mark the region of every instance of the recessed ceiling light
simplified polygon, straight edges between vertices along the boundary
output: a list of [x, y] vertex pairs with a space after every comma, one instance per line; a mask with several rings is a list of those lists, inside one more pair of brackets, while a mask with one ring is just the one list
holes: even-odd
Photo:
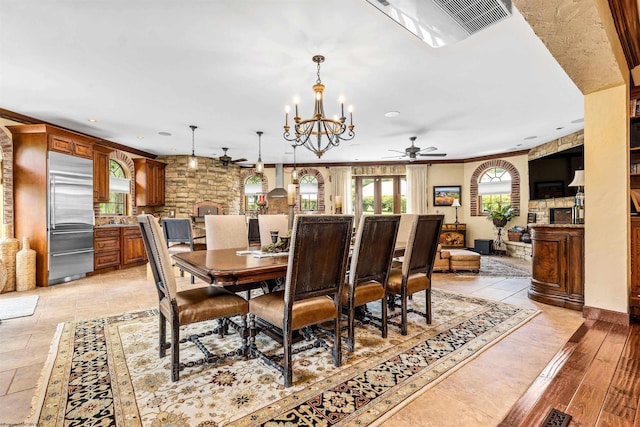
[[137, 139], [144, 139], [144, 136], [140, 135], [139, 136], [138, 134]]
[[160, 135], [163, 136], [171, 136], [171, 133], [162, 131], [157, 133]]
[[517, 144], [516, 147], [519, 147], [523, 145], [524, 144], [519, 143], [521, 144]]
[[385, 117], [391, 118], [396, 117], [400, 115], [400, 112], [398, 111], [389, 111], [385, 113]]
[[524, 140], [532, 140], [537, 138], [537, 136], [527, 136], [529, 137], [525, 137]]
[[93, 118], [89, 118], [88, 121], [93, 123], [97, 122], [97, 119]]
[[581, 118], [573, 120], [572, 119], [571, 123], [580, 123], [584, 122], [584, 118]]

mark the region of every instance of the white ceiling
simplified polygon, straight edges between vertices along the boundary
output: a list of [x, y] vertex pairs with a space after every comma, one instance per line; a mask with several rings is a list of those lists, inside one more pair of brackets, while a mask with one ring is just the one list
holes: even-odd
[[[311, 116], [316, 67], [311, 56], [321, 54], [327, 57], [321, 68], [327, 116], [338, 113], [338, 96], [343, 95], [354, 107], [355, 139], [327, 152], [321, 162], [374, 161], [393, 154], [388, 149], [405, 150], [410, 136], [417, 135], [417, 147], [435, 146], [451, 160], [526, 149], [582, 129], [583, 97], [514, 7], [514, 16], [458, 43], [434, 50], [364, 0], [213, 0], [193, 1], [157, 0], [20, 0], [0, 0], [0, 107], [155, 154], [191, 154], [191, 124], [199, 126], [194, 135], [197, 156], [222, 156], [221, 147], [230, 147], [228, 155], [256, 160], [258, 152], [257, 130], [262, 130], [262, 159], [268, 163], [292, 162], [292, 147], [283, 140], [284, 107], [299, 95], [301, 117]], [[297, 162], [317, 162], [313, 153], [303, 149], [296, 150]], [[385, 118], [385, 111], [399, 110], [397, 118]]]

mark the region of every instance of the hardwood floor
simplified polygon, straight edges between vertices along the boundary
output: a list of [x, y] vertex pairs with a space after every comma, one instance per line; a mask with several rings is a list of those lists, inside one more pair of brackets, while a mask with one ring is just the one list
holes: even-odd
[[550, 409], [554, 408], [572, 416], [569, 426], [640, 426], [640, 414], [637, 409], [640, 396], [640, 325], [636, 323], [626, 326], [600, 321], [586, 320], [563, 347], [552, 359], [531, 386], [517, 402], [499, 425], [504, 427], [521, 426], [539, 426]]

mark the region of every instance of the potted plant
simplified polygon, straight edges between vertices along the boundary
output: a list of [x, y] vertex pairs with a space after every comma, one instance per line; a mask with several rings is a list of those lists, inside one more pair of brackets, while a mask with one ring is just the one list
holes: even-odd
[[510, 220], [514, 218], [516, 213], [514, 208], [510, 205], [501, 206], [501, 204], [497, 204], [492, 206], [488, 212], [487, 219], [492, 221], [495, 227], [500, 228], [504, 227]]

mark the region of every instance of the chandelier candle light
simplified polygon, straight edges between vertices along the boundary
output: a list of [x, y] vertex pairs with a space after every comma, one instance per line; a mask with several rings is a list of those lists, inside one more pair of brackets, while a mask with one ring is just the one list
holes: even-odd
[[[320, 75], [320, 64], [326, 59], [321, 55], [315, 55], [312, 59], [317, 65], [317, 78], [316, 83], [313, 88], [315, 94], [314, 111], [313, 117], [308, 119], [301, 119], [298, 113], [298, 102], [295, 100], [294, 130], [295, 134], [294, 138], [290, 136], [290, 127], [288, 122], [289, 116], [289, 107], [285, 107], [285, 115], [284, 136], [285, 140], [292, 142], [297, 146], [303, 146], [316, 154], [319, 159], [323, 154], [331, 148], [339, 146], [340, 142], [353, 139], [355, 135], [353, 131], [354, 128], [352, 116], [353, 107], [349, 107], [350, 121], [349, 125], [346, 125], [346, 118], [344, 114], [344, 98], [340, 98], [341, 117], [329, 118], [325, 117], [323, 103], [323, 94], [325, 87], [321, 82]], [[327, 140], [323, 143], [323, 136]]]

